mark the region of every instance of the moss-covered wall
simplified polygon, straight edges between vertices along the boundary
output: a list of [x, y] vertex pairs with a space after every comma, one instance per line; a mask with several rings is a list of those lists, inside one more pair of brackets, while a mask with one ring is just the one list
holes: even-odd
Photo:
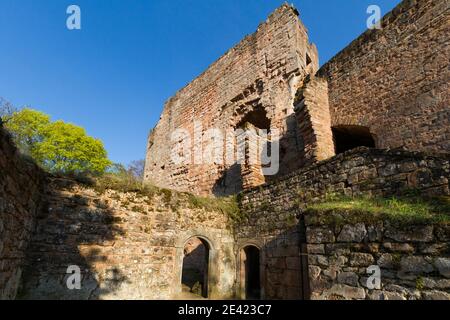
[[[443, 155], [431, 155], [400, 150], [382, 150], [359, 148], [295, 172], [281, 180], [243, 193], [240, 197], [244, 220], [235, 227], [235, 236], [238, 244], [257, 243], [261, 250], [265, 297], [274, 299], [307, 298], [311, 292], [308, 286], [312, 286], [312, 298], [323, 298], [326, 294], [317, 291], [315, 279], [317, 270], [308, 268], [308, 259], [311, 266], [318, 266], [314, 260], [321, 254], [327, 259], [334, 256], [340, 256], [339, 245], [327, 247], [328, 251], [316, 253], [314, 244], [334, 245], [337, 231], [326, 222], [321, 222], [324, 235], [330, 234], [330, 241], [322, 240], [311, 241], [311, 235], [314, 231], [311, 226], [302, 226], [298, 219], [304, 216], [309, 205], [325, 200], [331, 195], [340, 195], [350, 197], [389, 197], [413, 191], [422, 196], [449, 196], [450, 157]], [[425, 255], [421, 250], [429, 250], [445, 242], [436, 235], [421, 244], [422, 249], [416, 248], [419, 255]], [[363, 290], [358, 289], [359, 294], [355, 298], [375, 298]], [[381, 238], [377, 244], [383, 249], [389, 238]], [[348, 250], [360, 254], [362, 249], [354, 249], [354, 244], [350, 242]], [[445, 258], [449, 252], [444, 250], [437, 253], [435, 257]], [[417, 245], [407, 240], [400, 240], [399, 245]], [[450, 236], [449, 228], [438, 231], [446, 237]], [[428, 232], [426, 226], [418, 227], [420, 232]], [[376, 256], [369, 260], [375, 263], [380, 256]], [[327, 262], [332, 268], [334, 262]], [[320, 272], [328, 272], [326, 268]], [[367, 231], [371, 226], [365, 226]]]

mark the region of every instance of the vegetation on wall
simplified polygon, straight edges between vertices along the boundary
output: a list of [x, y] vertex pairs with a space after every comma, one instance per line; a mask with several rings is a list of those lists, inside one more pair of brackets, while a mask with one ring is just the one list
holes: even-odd
[[310, 223], [315, 224], [323, 223], [328, 224], [335, 224], [339, 225], [347, 223], [370, 222], [374, 222], [384, 220], [399, 224], [450, 224], [450, 197], [446, 196], [442, 197], [426, 197], [419, 195], [406, 195], [388, 198], [372, 197], [357, 197], [329, 196], [322, 202], [312, 204], [308, 206], [306, 213], [310, 215], [311, 219]]

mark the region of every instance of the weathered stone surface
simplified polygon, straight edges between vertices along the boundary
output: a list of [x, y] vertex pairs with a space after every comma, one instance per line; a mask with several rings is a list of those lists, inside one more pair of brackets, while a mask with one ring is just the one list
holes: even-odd
[[365, 290], [362, 288], [357, 288], [345, 285], [337, 284], [338, 285], [334, 285], [331, 289], [324, 291], [324, 296], [328, 297], [328, 299], [335, 299], [356, 300], [361, 300], [365, 299], [366, 295]]
[[317, 266], [309, 266], [309, 275], [312, 281], [318, 278], [321, 272], [321, 268]]
[[414, 253], [415, 249], [411, 244], [407, 243], [395, 243], [387, 242], [383, 244], [384, 247], [391, 252], [398, 253], [410, 253], [408, 254]]
[[450, 287], [450, 280], [448, 279], [439, 279], [441, 280], [436, 280], [436, 288], [444, 290], [449, 291]]
[[[170, 138], [175, 129], [186, 129], [190, 136], [190, 152], [210, 144], [206, 131], [212, 128], [223, 131], [238, 126], [258, 108], [263, 110], [272, 127], [282, 132], [280, 174], [290, 173], [313, 160], [323, 160], [334, 155], [332, 130], [345, 129], [352, 132], [357, 126], [376, 137], [376, 147], [393, 149], [401, 147], [417, 151], [449, 152], [448, 82], [447, 33], [440, 30], [445, 30], [447, 19], [444, 0], [403, 1], [383, 22], [383, 29], [375, 32], [369, 29], [318, 71], [318, 50], [309, 43], [306, 29], [298, 19], [296, 10], [286, 4], [275, 11], [252, 36], [246, 38], [212, 65], [200, 76], [178, 92], [166, 103], [161, 119], [149, 136], [145, 176], [161, 186], [199, 193], [237, 193], [242, 187], [237, 164], [220, 161], [210, 163], [178, 165], [171, 160], [171, 151], [177, 148], [179, 142]], [[412, 160], [360, 170], [358, 162], [350, 162], [351, 172], [346, 178], [349, 186], [336, 177], [336, 189], [359, 193], [378, 176], [385, 179], [385, 188], [420, 187], [431, 193], [449, 191], [447, 178], [436, 175], [434, 171], [422, 167]], [[194, 137], [195, 120], [202, 122], [202, 127]], [[257, 185], [265, 178], [258, 174]], [[410, 44], [413, 35], [414, 47]], [[376, 194], [383, 194], [383, 189]]]
[[450, 258], [437, 258], [434, 263], [435, 266], [439, 271], [441, 275], [447, 278], [450, 278]]
[[439, 240], [445, 242], [449, 242], [450, 240], [450, 226], [441, 226], [436, 228], [436, 234]]
[[433, 272], [434, 269], [432, 265], [426, 261], [423, 257], [419, 256], [407, 256], [402, 258], [400, 264], [401, 270], [402, 272], [418, 274], [429, 273]]
[[307, 249], [309, 254], [325, 254], [325, 245], [321, 244], [308, 244]]
[[[42, 214], [43, 218], [37, 221], [37, 226], [29, 252], [25, 274], [27, 280], [24, 284], [21, 297], [25, 299], [40, 299], [44, 298], [63, 299], [164, 299], [176, 298], [182, 289], [181, 276], [183, 261], [199, 270], [204, 261], [205, 255], [200, 253], [204, 243], [194, 237], [200, 237], [214, 251], [217, 262], [209, 268], [211, 279], [209, 290], [211, 298], [229, 298], [233, 296], [236, 270], [236, 257], [234, 253], [234, 238], [229, 227], [230, 223], [227, 216], [220, 212], [190, 207], [184, 194], [172, 193], [170, 199], [163, 193], [152, 196], [130, 192], [126, 193], [110, 190], [100, 193], [64, 179], [51, 178], [45, 188], [49, 191], [46, 199], [50, 205]], [[68, 290], [63, 280], [69, 265], [77, 265], [83, 270], [82, 290]], [[190, 290], [198, 292], [202, 288], [194, 276], [193, 283], [189, 285]]]
[[370, 292], [369, 292], [367, 296], [367, 299], [370, 300], [384, 300], [384, 296], [382, 291], [380, 290], [374, 290]]
[[377, 262], [377, 265], [381, 268], [392, 269], [396, 267], [396, 262], [393, 255], [391, 254], [387, 254], [387, 253], [381, 255]]
[[[375, 226], [368, 225], [346, 226], [336, 235], [338, 227], [312, 223], [306, 219], [306, 251], [296, 217], [307, 204], [323, 199], [330, 192], [348, 195], [390, 196], [411, 188], [433, 195], [449, 195], [449, 157], [417, 153], [410, 150], [449, 152], [448, 81], [448, 58], [441, 45], [447, 46], [448, 33], [438, 31], [446, 24], [446, 16], [439, 9], [447, 3], [443, 0], [404, 1], [385, 19], [383, 30], [365, 33], [315, 74], [318, 67], [318, 54], [292, 6], [283, 5], [251, 36], [245, 39], [167, 103], [160, 121], [150, 136], [146, 167], [146, 179], [166, 187], [194, 192], [220, 195], [237, 193], [243, 187], [269, 182], [259, 188], [244, 192], [240, 198], [247, 217], [240, 224], [232, 225], [222, 213], [183, 205], [176, 210], [176, 203], [114, 192], [101, 195], [67, 180], [57, 182], [57, 186], [47, 186], [45, 198], [39, 194], [39, 176], [35, 167], [20, 158], [8, 139], [0, 132], [0, 278], [0, 299], [14, 297], [22, 277], [22, 266], [26, 256], [25, 249], [36, 226], [27, 259], [23, 298], [128, 299], [170, 298], [177, 295], [184, 245], [191, 236], [203, 236], [210, 244], [213, 258], [211, 292], [213, 298], [234, 295], [245, 280], [234, 277], [242, 271], [240, 250], [248, 245], [260, 247], [266, 297], [270, 299], [300, 299], [301, 262], [308, 255], [312, 299], [388, 299], [448, 298], [448, 261], [446, 248], [450, 239], [450, 228], [441, 226], [413, 226], [401, 229], [384, 221]], [[183, 128], [194, 134], [194, 120], [203, 120], [199, 136], [191, 142], [193, 146], [207, 146], [206, 130], [236, 128], [255, 114], [266, 116], [271, 126], [281, 131], [281, 169], [277, 178], [253, 174], [261, 168], [239, 167], [234, 164], [176, 165], [169, 158], [177, 143], [170, 136], [174, 129]], [[410, 151], [359, 148], [334, 157], [333, 129], [350, 125], [363, 127], [376, 136], [376, 148], [407, 147]], [[367, 278], [367, 267], [376, 261], [387, 269], [382, 270], [384, 290], [371, 291], [362, 284]], [[67, 267], [75, 263], [83, 268], [83, 290], [70, 293], [64, 285]], [[41, 200], [48, 202], [48, 207], [38, 211]], [[424, 286], [422, 297], [415, 288]], [[417, 46], [411, 46], [411, 33]], [[325, 161], [303, 167], [319, 160]]]
[[345, 225], [342, 230], [337, 239], [338, 242], [360, 242], [365, 238], [367, 234], [367, 230], [366, 229], [365, 224], [361, 223], [354, 225]]
[[367, 228], [368, 237], [369, 241], [374, 242], [381, 241], [383, 236], [382, 228], [383, 229], [382, 223], [377, 224], [379, 225], [369, 225]]
[[[370, 127], [370, 132], [377, 136], [377, 147], [388, 148], [403, 147], [416, 150], [430, 149], [449, 153], [448, 135], [449, 121], [448, 113], [449, 97], [447, 93], [448, 71], [440, 72], [442, 66], [449, 65], [446, 57], [448, 36], [437, 30], [444, 30], [448, 18], [445, 12], [445, 0], [424, 0], [422, 1], [404, 1], [387, 16], [383, 22], [383, 28], [375, 33], [370, 30], [363, 34], [348, 47], [328, 62], [319, 70], [318, 74], [329, 79], [329, 102], [333, 125], [356, 124]], [[414, 175], [415, 166], [409, 162], [400, 165], [383, 168], [381, 173], [387, 177], [398, 172], [411, 172], [410, 183], [426, 183], [430, 176]], [[431, 73], [436, 76], [430, 77], [424, 75], [424, 69]], [[413, 36], [415, 45], [410, 47]], [[398, 37], [399, 34], [412, 36]], [[433, 94], [428, 88], [434, 88]], [[428, 60], [429, 55], [434, 59]], [[394, 86], [399, 89], [393, 91]], [[440, 118], [441, 113], [446, 116]]]
[[445, 243], [437, 243], [435, 244], [425, 244], [421, 246], [420, 247], [420, 252], [424, 254], [436, 256], [443, 254], [445, 254], [445, 252], [449, 252], [449, 244]]
[[339, 273], [337, 279], [338, 283], [348, 285], [355, 287], [359, 286], [358, 285], [359, 278], [357, 274], [353, 272], [341, 272], [343, 273]]
[[445, 292], [439, 291], [424, 291], [423, 294], [424, 300], [450, 300], [450, 294]]
[[41, 170], [28, 159], [21, 155], [16, 149], [9, 136], [4, 129], [0, 120], [0, 300], [7, 299], [12, 299], [16, 296], [21, 280], [23, 266], [25, 262], [26, 250], [30, 241], [32, 229], [39, 212], [41, 201], [42, 186], [44, 181], [44, 176]]
[[395, 292], [383, 291], [382, 295], [383, 299], [381, 300], [393, 300], [397, 301], [402, 300], [407, 300], [405, 296], [398, 292]]
[[[186, 129], [193, 143], [190, 151], [193, 155], [197, 149], [206, 150], [212, 143], [206, 138], [208, 129], [220, 130], [223, 135], [228, 134], [229, 129], [238, 129], [256, 111], [260, 111], [263, 118], [268, 118], [272, 130], [278, 129], [282, 133], [280, 143], [287, 150], [280, 155], [280, 173], [289, 173], [303, 165], [303, 150], [294, 146], [299, 139], [293, 106], [296, 91], [301, 86], [308, 75], [313, 75], [318, 69], [318, 53], [316, 47], [309, 42], [306, 28], [300, 21], [295, 9], [285, 3], [272, 14], [251, 37], [247, 37], [194, 80], [168, 100], [158, 124], [149, 136], [145, 175], [145, 179], [163, 187], [196, 193], [221, 195], [239, 192], [243, 187], [236, 159], [232, 162], [224, 157], [221, 161], [207, 162], [202, 157], [195, 164], [179, 165], [175, 164], [171, 157], [173, 150], [178, 148], [178, 141], [172, 139], [171, 135], [175, 129]], [[227, 147], [231, 153], [237, 142], [233, 140]], [[265, 179], [260, 175], [254, 183], [260, 183], [259, 178]], [[202, 126], [195, 126], [194, 121], [200, 122]], [[326, 90], [322, 98], [328, 98]], [[331, 136], [331, 124], [327, 127]]]
[[423, 226], [419, 227], [410, 228], [410, 230], [398, 230], [400, 228], [388, 227], [385, 233], [385, 236], [398, 242], [431, 242], [433, 239], [433, 226]]
[[335, 241], [335, 237], [333, 232], [331, 229], [327, 228], [309, 228], [307, 231], [307, 242], [312, 244], [331, 243]]
[[350, 264], [351, 266], [362, 267], [367, 267], [374, 264], [374, 258], [371, 254], [359, 253], [352, 253], [350, 256]]

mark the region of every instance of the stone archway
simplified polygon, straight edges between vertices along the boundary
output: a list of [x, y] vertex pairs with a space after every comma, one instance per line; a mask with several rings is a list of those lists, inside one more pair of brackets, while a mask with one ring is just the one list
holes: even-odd
[[375, 136], [371, 133], [370, 128], [362, 126], [351, 125], [343, 126], [336, 126], [332, 128], [333, 136], [335, 147], [336, 154], [340, 154], [358, 147], [363, 147], [376, 148], [376, 141]]
[[[215, 298], [217, 290], [218, 267], [217, 254], [217, 249], [216, 245], [211, 239], [215, 239], [212, 234], [209, 233], [204, 230], [190, 230], [192, 231], [182, 232], [182, 233], [175, 243], [174, 275], [170, 277], [173, 279], [171, 292], [175, 300], [181, 298], [184, 300], [191, 298], [197, 299], [208, 298]], [[194, 240], [194, 248], [196, 243], [202, 246], [204, 251], [203, 257], [205, 257], [204, 264], [203, 283], [201, 286], [202, 295], [196, 295], [190, 292], [183, 291], [183, 269], [185, 261], [186, 251], [186, 247], [191, 247], [190, 241]], [[203, 252], [201, 248], [193, 254], [195, 255], [199, 255]], [[193, 250], [187, 250], [187, 253], [195, 251], [195, 247]], [[196, 287], [198, 290], [198, 285]]]
[[260, 300], [263, 296], [262, 264], [261, 249], [254, 245], [246, 245], [239, 250], [239, 269], [238, 273], [239, 287], [239, 295], [242, 300]]
[[192, 237], [185, 243], [183, 250], [183, 259], [181, 277], [182, 292], [189, 293], [204, 298], [208, 298], [209, 278], [209, 273], [210, 263], [209, 259], [210, 255], [210, 246], [207, 241], [199, 237]]

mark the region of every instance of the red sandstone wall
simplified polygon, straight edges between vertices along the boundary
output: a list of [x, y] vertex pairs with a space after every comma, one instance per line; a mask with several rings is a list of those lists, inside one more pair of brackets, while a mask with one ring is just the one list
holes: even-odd
[[[423, 195], [450, 196], [450, 157], [437, 157], [421, 153], [397, 150], [393, 151], [359, 148], [297, 171], [275, 182], [241, 193], [241, 207], [247, 218], [234, 228], [237, 249], [250, 244], [257, 245], [261, 250], [261, 261], [263, 297], [267, 299], [292, 299], [307, 298], [309, 290], [313, 299], [392, 299], [396, 297], [422, 299], [449, 299], [448, 295], [441, 291], [450, 290], [448, 279], [448, 245], [450, 238], [450, 226], [417, 226], [409, 233], [381, 221], [381, 228], [375, 228], [369, 233], [369, 225], [363, 227], [361, 239], [352, 238], [359, 233], [354, 231], [354, 227], [338, 228], [319, 219], [313, 224], [314, 214], [308, 213], [306, 221], [306, 230], [299, 222], [298, 217], [310, 203], [319, 201], [329, 194], [343, 194], [349, 196], [379, 196], [387, 198], [411, 189], [420, 191]], [[382, 279], [383, 290], [368, 291], [364, 289], [365, 282], [362, 273], [367, 277], [366, 266], [378, 263], [383, 270]], [[405, 265], [398, 270], [382, 264], [382, 256], [387, 253], [400, 254], [400, 262]], [[427, 284], [422, 292], [409, 293], [415, 289], [416, 281], [421, 275]], [[422, 268], [424, 255], [433, 267], [426, 265], [426, 272], [411, 272], [410, 268]], [[368, 264], [352, 261], [361, 256], [370, 260]], [[411, 252], [401, 252], [400, 246], [412, 246]], [[427, 234], [425, 239], [413, 239], [419, 234]], [[403, 272], [412, 277], [406, 283]], [[445, 271], [433, 275], [439, 267]], [[379, 252], [373, 252], [376, 245], [380, 248]], [[349, 280], [362, 283], [352, 285]], [[309, 275], [305, 272], [309, 263]], [[358, 267], [364, 267], [364, 271], [359, 271]], [[342, 222], [348, 219], [341, 216]], [[375, 233], [376, 239], [370, 238]]]
[[42, 173], [38, 167], [31, 161], [20, 155], [9, 137], [0, 124], [0, 300], [5, 299], [14, 299], [18, 290], [22, 276], [22, 270], [25, 259], [25, 252], [29, 243], [35, 223], [35, 219], [40, 205], [40, 197], [42, 181]]
[[[218, 164], [175, 165], [171, 159], [170, 153], [176, 143], [171, 141], [171, 135], [174, 130], [181, 128], [187, 129], [193, 138], [194, 121], [201, 121], [204, 131], [210, 128], [216, 128], [223, 131], [235, 127], [247, 113], [258, 107], [262, 107], [271, 121], [271, 126], [281, 131], [282, 167], [287, 173], [300, 166], [299, 153], [302, 149], [297, 136], [296, 123], [293, 108], [293, 101], [296, 90], [307, 74], [315, 72], [318, 68], [317, 49], [308, 42], [307, 31], [298, 18], [297, 11], [288, 5], [283, 5], [270, 16], [266, 22], [260, 25], [256, 33], [248, 36], [211, 66], [200, 76], [180, 91], [167, 102], [160, 121], [149, 137], [145, 177], [159, 186], [198, 193], [230, 194], [240, 190], [239, 182], [240, 176], [237, 166]], [[211, 142], [204, 137], [192, 142], [192, 147], [200, 145], [206, 146]], [[307, 52], [313, 61], [306, 66], [306, 56]]]
[[449, 39], [450, 34], [448, 0], [424, 0], [416, 1], [408, 0], [403, 2], [383, 19], [383, 30], [367, 31], [329, 62], [317, 73], [329, 79], [329, 102], [333, 126], [344, 125], [356, 125], [367, 126], [376, 137], [376, 143], [378, 148], [392, 148], [404, 146], [410, 150], [450, 152], [450, 114], [448, 85], [450, 78], [448, 63], [450, 54]]
[[[207, 241], [211, 249], [209, 292], [210, 298], [229, 298], [233, 296], [234, 273], [234, 243], [227, 216], [220, 212], [212, 212], [192, 206], [182, 194], [148, 194], [126, 193], [110, 190], [101, 193], [71, 180], [51, 178], [47, 180], [44, 197], [45, 204], [36, 220], [35, 232], [26, 234], [33, 238], [27, 252], [22, 288], [17, 298], [24, 299], [88, 300], [132, 299], [164, 299], [177, 298], [182, 288], [182, 273], [185, 243], [193, 237], [201, 237]], [[81, 273], [81, 290], [70, 290], [67, 285], [69, 266], [79, 266]]]

